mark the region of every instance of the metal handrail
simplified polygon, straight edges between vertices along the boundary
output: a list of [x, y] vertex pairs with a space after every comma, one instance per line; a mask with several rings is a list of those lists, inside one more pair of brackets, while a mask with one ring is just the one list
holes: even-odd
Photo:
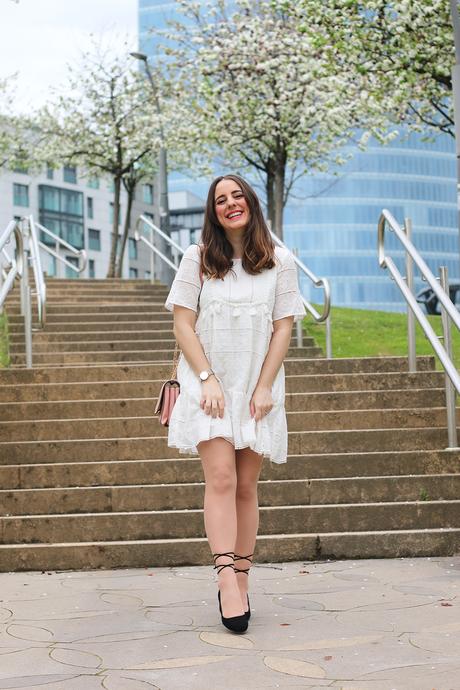
[[[7, 295], [12, 287], [17, 276], [22, 277], [24, 268], [23, 257], [23, 240], [22, 233], [17, 221], [10, 221], [0, 237], [0, 249], [7, 259], [10, 265], [9, 272], [2, 271], [5, 278], [0, 290], [0, 308], [2, 308]], [[5, 244], [8, 244], [13, 234], [14, 234], [16, 242], [15, 253], [15, 258], [11, 259], [8, 254], [4, 249]]]
[[[293, 254], [294, 259], [296, 264], [302, 271], [313, 283], [314, 287], [320, 287], [324, 289], [324, 306], [321, 314], [302, 296], [302, 300], [306, 309], [318, 323], [325, 322], [326, 328], [326, 358], [332, 358], [331, 332], [330, 321], [331, 291], [329, 281], [325, 278], [318, 278], [311, 270], [307, 268], [299, 258]], [[136, 241], [141, 240], [154, 253], [159, 257], [177, 273], [178, 266], [172, 262], [139, 231], [139, 226], [141, 222], [146, 224], [150, 227], [153, 241], [153, 232], [159, 234], [170, 246], [175, 248], [182, 255], [184, 252], [183, 248], [174, 241], [148, 218], [144, 215], [140, 215], [136, 223], [134, 234]], [[298, 321], [296, 324], [297, 330], [296, 334], [298, 347], [302, 347], [302, 323]], [[289, 249], [270, 229], [269, 231], [276, 244], [289, 250]], [[152, 253], [151, 274], [151, 280], [153, 283], [153, 255]]]
[[44, 328], [46, 321], [46, 285], [41, 260], [39, 248], [39, 243], [32, 214], [27, 218], [30, 240], [30, 250], [31, 262], [34, 275], [36, 289], [38, 312], [39, 327]]
[[[9, 265], [9, 272], [2, 271], [2, 275], [5, 275], [5, 280], [0, 289], [0, 310], [3, 310], [3, 305], [10, 290], [13, 288], [16, 277], [21, 278], [21, 312], [24, 316], [25, 327], [26, 355], [27, 366], [31, 366], [31, 338], [27, 337], [31, 329], [30, 298], [30, 289], [28, 285], [28, 266], [26, 258], [25, 249], [26, 243], [24, 242], [23, 231], [19, 221], [14, 220], [9, 222], [5, 230], [0, 237], [0, 250], [5, 257], [6, 255]], [[11, 259], [5, 249], [5, 245], [9, 243], [14, 233], [15, 239], [15, 258]]]
[[[331, 327], [330, 321], [331, 291], [330, 284], [327, 278], [319, 278], [293, 253], [294, 262], [301, 270], [312, 282], [314, 287], [323, 288], [324, 292], [324, 303], [322, 315], [301, 295], [304, 306], [317, 323], [325, 322], [326, 328], [326, 358], [332, 358]], [[290, 251], [288, 247], [270, 230], [272, 238], [278, 246], [284, 247]], [[298, 347], [302, 337], [302, 324], [297, 321], [297, 337]]]
[[[27, 368], [32, 368], [32, 319], [31, 292], [29, 282], [29, 258], [33, 271], [37, 297], [39, 328], [44, 327], [46, 320], [46, 286], [39, 249], [42, 248], [78, 273], [85, 269], [87, 261], [87, 254], [85, 250], [78, 250], [67, 242], [40, 224], [35, 222], [32, 215], [19, 221], [11, 221], [0, 237], [0, 252], [8, 261], [8, 272], [1, 265], [1, 276], [4, 280], [0, 282], [0, 310], [3, 305], [7, 295], [12, 287], [17, 276], [21, 277], [21, 314], [24, 318], [25, 332], [25, 344], [26, 364]], [[53, 238], [57, 244], [66, 247], [66, 249], [79, 257], [79, 266], [75, 266], [38, 239], [37, 228]], [[16, 239], [15, 258], [11, 259], [5, 247], [14, 233]]]
[[81, 273], [86, 268], [87, 262], [87, 253], [85, 249], [77, 249], [60, 237], [41, 224], [33, 220], [32, 216], [30, 216], [31, 225], [34, 227], [34, 232], [36, 236], [35, 226], [54, 240], [58, 245], [61, 245], [69, 251], [79, 257], [79, 266], [76, 266], [61, 256], [47, 245], [39, 240], [37, 235], [37, 244], [51, 255], [69, 267], [77, 273]]
[[[410, 235], [411, 223], [409, 218], [405, 220], [406, 233], [390, 212], [384, 208], [380, 216], [378, 224], [378, 260], [381, 268], [387, 268], [407, 303], [409, 310], [407, 315], [413, 314], [419, 323], [438, 357], [445, 371], [447, 420], [448, 424], [449, 448], [457, 448], [457, 430], [456, 426], [455, 391], [460, 394], [460, 376], [451, 358], [450, 345], [450, 326], [449, 317], [460, 330], [460, 314], [448, 296], [447, 271], [443, 266], [441, 270], [442, 287], [436, 278], [411, 242]], [[444, 348], [428, 320], [414, 297], [412, 290], [412, 262], [417, 265], [424, 280], [426, 280], [437, 296], [442, 307], [444, 339], [447, 349]], [[392, 259], [384, 253], [385, 228], [387, 224], [401, 242], [405, 249], [407, 258], [406, 265], [409, 280], [404, 279]], [[415, 372], [415, 324], [408, 318], [409, 327], [408, 331], [409, 347], [409, 369]]]

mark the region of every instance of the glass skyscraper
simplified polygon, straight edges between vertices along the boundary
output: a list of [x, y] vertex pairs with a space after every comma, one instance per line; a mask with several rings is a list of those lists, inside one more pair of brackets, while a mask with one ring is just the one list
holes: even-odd
[[[388, 208], [402, 225], [406, 217], [412, 218], [414, 243], [432, 270], [437, 274], [440, 264], [448, 267], [450, 281], [457, 281], [460, 275], [456, 164], [454, 140], [442, 133], [432, 142], [423, 141], [420, 135], [413, 133], [402, 137], [385, 146], [370, 142], [365, 152], [353, 148], [353, 157], [333, 174], [303, 175], [286, 207], [284, 217], [284, 241], [292, 249], [296, 249], [306, 265], [320, 277], [327, 277], [331, 282], [334, 305], [389, 310], [401, 310], [404, 304], [399, 291], [384, 270], [379, 268], [377, 256], [377, 224], [382, 208]], [[158, 0], [139, 0], [139, 34], [140, 50], [154, 57], [155, 43], [149, 31], [150, 27], [162, 28], [176, 13], [175, 3]], [[169, 182], [171, 191], [190, 191], [204, 200], [210, 180], [197, 180], [173, 173]], [[386, 245], [404, 274], [401, 249], [391, 232], [386, 235]], [[309, 281], [301, 278], [305, 298], [321, 302], [320, 292], [312, 289]], [[416, 275], [416, 290], [425, 285]]]

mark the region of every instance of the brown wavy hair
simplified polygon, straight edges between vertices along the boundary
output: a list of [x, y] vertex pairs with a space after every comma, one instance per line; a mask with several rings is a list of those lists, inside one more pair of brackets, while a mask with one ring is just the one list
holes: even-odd
[[254, 190], [243, 178], [235, 174], [227, 174], [214, 179], [209, 188], [205, 212], [203, 228], [200, 241], [201, 255], [201, 271], [212, 278], [223, 278], [232, 267], [233, 253], [233, 248], [217, 218], [215, 207], [215, 190], [218, 183], [223, 180], [232, 180], [238, 184], [241, 189], [249, 209], [249, 221], [243, 236], [243, 244], [242, 265], [246, 272], [254, 275], [260, 273], [265, 269], [269, 269], [275, 267], [275, 246], [263, 216], [259, 200]]

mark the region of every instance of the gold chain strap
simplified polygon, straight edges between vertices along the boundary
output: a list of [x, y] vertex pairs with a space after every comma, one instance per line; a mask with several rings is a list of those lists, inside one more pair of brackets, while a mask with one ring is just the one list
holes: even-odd
[[177, 340], [175, 342], [175, 348], [173, 357], [173, 361], [171, 379], [176, 379], [177, 375], [177, 371], [179, 356], [179, 346]]

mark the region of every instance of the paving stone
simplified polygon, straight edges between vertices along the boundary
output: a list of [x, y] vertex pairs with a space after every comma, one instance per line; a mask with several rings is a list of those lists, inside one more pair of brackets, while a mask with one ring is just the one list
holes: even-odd
[[367, 559], [352, 561], [296, 561], [284, 563], [256, 563], [250, 573], [251, 618], [245, 635], [234, 635], [221, 624], [217, 603], [217, 579], [211, 566], [128, 569], [72, 572], [38, 571], [0, 574], [0, 690], [19, 688], [55, 690], [209, 690], [243, 690], [340, 688], [344, 690], [458, 690], [460, 673], [459, 556], [428, 558]]

